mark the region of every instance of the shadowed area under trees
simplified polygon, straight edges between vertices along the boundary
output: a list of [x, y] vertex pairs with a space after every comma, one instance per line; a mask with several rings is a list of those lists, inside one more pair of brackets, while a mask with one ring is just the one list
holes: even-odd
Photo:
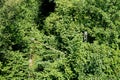
[[54, 0], [40, 0], [39, 2], [38, 0], [39, 4], [42, 4], [40, 5], [39, 6], [38, 16], [36, 21], [39, 26], [38, 29], [41, 30], [43, 29], [44, 21], [46, 18], [47, 17], [49, 16], [51, 12], [54, 12], [55, 8], [56, 5]]

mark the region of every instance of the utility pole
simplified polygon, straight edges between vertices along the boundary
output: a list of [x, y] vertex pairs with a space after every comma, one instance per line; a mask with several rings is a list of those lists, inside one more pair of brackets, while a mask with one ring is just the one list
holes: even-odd
[[86, 42], [87, 42], [88, 38], [88, 32], [86, 31], [84, 31], [83, 36], [83, 41]]

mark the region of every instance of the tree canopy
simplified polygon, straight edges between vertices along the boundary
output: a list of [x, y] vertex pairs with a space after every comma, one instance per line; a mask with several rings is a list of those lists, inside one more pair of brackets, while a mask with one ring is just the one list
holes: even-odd
[[0, 79], [5, 80], [36, 80], [119, 80], [120, 78], [120, 20], [120, 0], [0, 0]]

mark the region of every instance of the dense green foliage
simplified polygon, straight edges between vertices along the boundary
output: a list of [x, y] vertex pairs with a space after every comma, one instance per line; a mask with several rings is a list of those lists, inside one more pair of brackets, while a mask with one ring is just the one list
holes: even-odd
[[[1, 0], [0, 3], [0, 80], [119, 80], [120, 78], [120, 4], [120, 0]], [[87, 41], [84, 41], [84, 32], [88, 33], [87, 37]]]

